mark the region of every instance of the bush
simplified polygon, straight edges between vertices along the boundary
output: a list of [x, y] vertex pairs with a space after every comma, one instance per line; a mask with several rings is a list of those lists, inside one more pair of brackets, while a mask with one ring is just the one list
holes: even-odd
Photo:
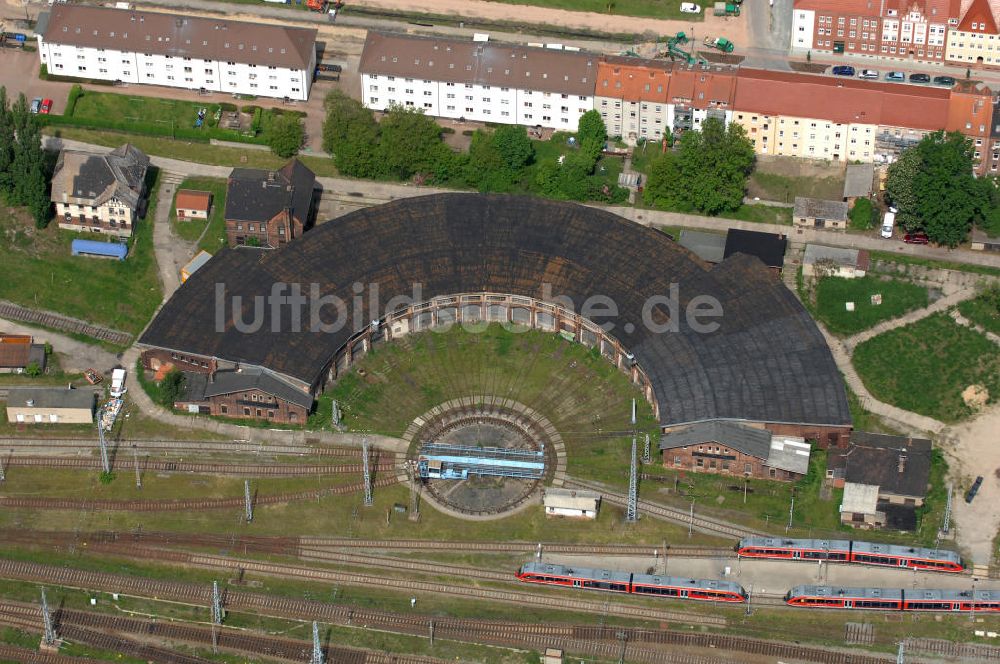
[[108, 485], [112, 483], [116, 478], [115, 472], [101, 472], [99, 478], [101, 485]]
[[869, 199], [865, 198], [859, 198], [849, 212], [850, 228], [857, 230], [867, 230], [877, 226], [878, 211]]
[[220, 109], [224, 112], [234, 112], [238, 110], [237, 105], [227, 102], [223, 102], [219, 104]]
[[74, 84], [71, 89], [68, 96], [66, 106], [63, 115], [68, 116], [73, 116], [77, 101], [83, 94], [83, 88], [78, 84]]
[[245, 113], [252, 114], [259, 110], [259, 107], [255, 105], [245, 105], [240, 108], [241, 112]]
[[185, 377], [182, 371], [178, 369], [171, 369], [164, 377], [161, 381], [159, 387], [160, 392], [159, 394], [160, 404], [170, 409], [172, 409], [175, 402], [179, 401], [184, 392], [185, 382]]
[[36, 362], [30, 362], [25, 368], [25, 374], [31, 377], [36, 377], [42, 374], [40, 365]]
[[454, 134], [456, 133], [454, 128], [450, 127], [442, 127], [441, 132], [443, 134]]

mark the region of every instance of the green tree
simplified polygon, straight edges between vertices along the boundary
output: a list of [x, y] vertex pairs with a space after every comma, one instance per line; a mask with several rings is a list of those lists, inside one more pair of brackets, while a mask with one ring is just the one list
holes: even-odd
[[284, 114], [274, 118], [268, 133], [268, 144], [273, 152], [279, 157], [288, 158], [298, 153], [299, 149], [303, 142], [304, 136], [304, 131], [301, 121], [296, 115]]
[[524, 126], [510, 125], [504, 125], [495, 129], [492, 135], [492, 142], [498, 153], [504, 161], [511, 172], [518, 172], [534, 161], [535, 150]]
[[420, 110], [393, 105], [379, 124], [379, 138], [378, 151], [379, 159], [388, 175], [398, 180], [407, 180], [418, 174], [432, 174], [439, 175], [451, 171], [452, 151], [442, 141], [440, 127], [431, 117], [427, 116]]
[[12, 166], [14, 158], [14, 148], [15, 140], [13, 116], [5, 87], [0, 87], [0, 197], [8, 198], [11, 192], [14, 180]]
[[581, 145], [587, 142], [596, 142], [602, 149], [607, 139], [607, 132], [606, 127], [600, 113], [596, 110], [589, 110], [580, 117], [578, 124], [577, 139]]
[[742, 205], [746, 182], [754, 162], [753, 146], [742, 127], [734, 123], [726, 127], [720, 119], [708, 118], [703, 123], [700, 131], [688, 131], [681, 135], [676, 153], [668, 153], [659, 158], [651, 169], [645, 190], [646, 201], [656, 207], [700, 212], [712, 215], [737, 209]]
[[7, 194], [7, 201], [10, 205], [27, 207], [34, 218], [37, 227], [44, 228], [49, 220], [51, 207], [48, 195], [48, 181], [44, 155], [41, 145], [41, 135], [37, 117], [30, 112], [26, 98], [22, 93], [11, 109], [11, 118], [15, 133], [10, 170], [16, 175]]
[[30, 362], [25, 368], [24, 373], [30, 377], [36, 377], [41, 375], [42, 371], [40, 365], [36, 362]]
[[898, 218], [907, 230], [924, 230], [932, 241], [952, 247], [964, 241], [974, 222], [994, 219], [997, 213], [995, 199], [974, 176], [974, 150], [971, 140], [956, 132], [945, 134], [942, 130], [927, 135], [915, 146], [905, 151], [900, 160], [890, 166], [887, 184], [887, 194], [899, 210]]
[[333, 156], [334, 164], [340, 172], [346, 175], [363, 178], [382, 178], [384, 174], [380, 166], [376, 149], [379, 138], [378, 126], [371, 111], [363, 106], [360, 102], [349, 97], [339, 90], [335, 90], [328, 95], [324, 103], [326, 114], [323, 126], [323, 149]]
[[467, 185], [476, 188], [482, 193], [510, 191], [514, 177], [520, 169], [511, 169], [507, 161], [501, 153], [496, 144], [496, 133], [478, 130], [473, 135], [467, 159], [464, 166], [464, 178]]
[[180, 400], [183, 396], [185, 384], [185, 377], [182, 371], [178, 369], [172, 369], [161, 379], [159, 396], [160, 404], [168, 408], [172, 408], [174, 403]]

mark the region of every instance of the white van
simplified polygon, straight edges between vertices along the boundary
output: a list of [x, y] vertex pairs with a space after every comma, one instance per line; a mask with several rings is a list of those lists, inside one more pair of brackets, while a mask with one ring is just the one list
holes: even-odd
[[112, 373], [112, 382], [110, 390], [110, 395], [114, 398], [120, 398], [128, 390], [125, 386], [126, 373], [125, 369], [114, 369]]
[[881, 229], [881, 237], [888, 239], [892, 238], [896, 213], [896, 208], [890, 208], [888, 212], [885, 213]]

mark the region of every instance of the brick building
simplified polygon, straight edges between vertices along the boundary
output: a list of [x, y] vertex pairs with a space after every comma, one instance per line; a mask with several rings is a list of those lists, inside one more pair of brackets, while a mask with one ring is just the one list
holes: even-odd
[[237, 371], [220, 371], [213, 374], [195, 373], [186, 373], [185, 394], [182, 401], [176, 403], [174, 407], [191, 412], [240, 419], [252, 419], [284, 424], [304, 424], [312, 407], [313, 401], [312, 395], [285, 382], [267, 370], [253, 369], [244, 369]]
[[959, 25], [960, 0], [797, 0], [793, 6], [793, 16], [791, 46], [793, 50], [919, 61], [944, 62], [948, 29]]
[[767, 430], [733, 422], [717, 420], [699, 423], [664, 435], [659, 444], [665, 466], [669, 468], [768, 479], [795, 481], [808, 472], [810, 445], [801, 438], [773, 435]]
[[230, 246], [257, 246], [267, 248], [279, 248], [288, 242], [302, 235], [311, 222], [313, 214], [314, 192], [316, 181], [315, 174], [296, 158], [277, 171], [238, 168], [233, 170], [228, 180], [225, 213], [226, 232]]
[[126, 237], [132, 235], [133, 225], [140, 215], [145, 193], [145, 180], [150, 158], [130, 144], [126, 144], [104, 155], [65, 150], [60, 153], [51, 181], [51, 199], [56, 207], [56, 217], [60, 228], [75, 231], [91, 231]]
[[975, 67], [996, 68], [1000, 66], [1000, 3], [995, 0], [965, 0], [960, 23], [948, 31], [947, 40], [946, 59], [950, 62]]

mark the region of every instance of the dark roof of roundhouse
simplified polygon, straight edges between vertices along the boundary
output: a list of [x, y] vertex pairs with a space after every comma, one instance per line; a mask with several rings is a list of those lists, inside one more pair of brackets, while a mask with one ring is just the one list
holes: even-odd
[[[420, 283], [421, 299], [463, 292], [498, 292], [542, 298], [544, 285], [551, 284], [550, 294], [569, 296], [577, 308], [591, 295], [613, 298], [620, 312], [610, 333], [630, 349], [651, 380], [664, 424], [726, 419], [823, 424], [851, 423], [841, 376], [816, 325], [792, 293], [753, 256], [736, 255], [711, 268], [664, 235], [599, 209], [527, 197], [468, 194], [444, 194], [402, 200], [358, 211], [322, 225], [276, 252], [225, 249], [181, 286], [143, 335], [142, 344], [263, 366], [309, 383], [316, 381], [326, 364], [355, 331], [386, 312], [371, 313], [367, 296], [357, 324], [348, 305], [349, 326], [332, 333], [309, 332], [308, 314], [303, 314], [302, 332], [292, 332], [290, 319], [273, 328], [270, 307], [264, 307], [261, 331], [251, 334], [237, 332], [229, 315], [222, 331], [216, 331], [215, 295], [217, 282], [225, 285], [227, 296], [242, 295], [248, 322], [253, 295], [268, 295], [274, 282], [301, 283], [305, 292], [314, 281], [324, 294], [335, 294], [351, 305], [354, 283], [377, 284], [382, 305], [395, 295], [412, 294], [412, 284]], [[695, 295], [714, 296], [724, 307], [717, 331], [701, 334], [682, 324], [679, 332], [654, 333], [643, 324], [642, 309], [650, 296], [670, 294], [670, 284], [678, 284], [681, 313]], [[651, 317], [662, 324], [669, 316], [655, 306]]]

